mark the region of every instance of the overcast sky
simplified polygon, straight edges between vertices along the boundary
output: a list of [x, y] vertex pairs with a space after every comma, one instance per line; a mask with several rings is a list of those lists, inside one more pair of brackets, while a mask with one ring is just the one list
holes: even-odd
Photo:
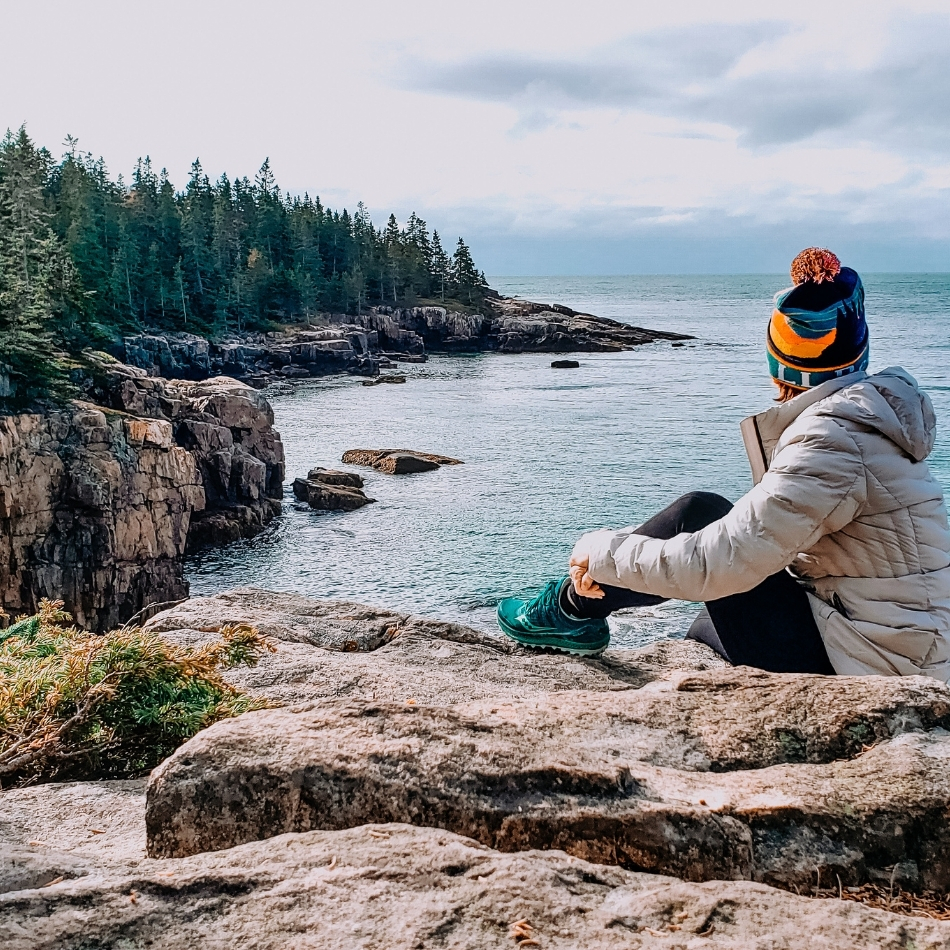
[[15, 128], [25, 121], [33, 138], [59, 155], [66, 134], [128, 176], [138, 156], [147, 154], [181, 186], [196, 155], [210, 175], [252, 176], [267, 155], [284, 190], [317, 194], [336, 208], [363, 199], [377, 223], [415, 210], [451, 242], [461, 233], [469, 240], [478, 264], [490, 274], [654, 273], [782, 271], [805, 244], [828, 244], [850, 263], [866, 270], [950, 270], [950, 3], [946, 0], [835, 2], [563, 0], [408, 0], [113, 2], [102, 0], [0, 0], [0, 124]]

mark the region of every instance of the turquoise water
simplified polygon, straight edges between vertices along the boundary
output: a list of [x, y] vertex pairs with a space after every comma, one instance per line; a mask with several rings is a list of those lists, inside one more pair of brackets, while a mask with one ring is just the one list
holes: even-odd
[[[456, 456], [466, 464], [414, 476], [392, 477], [361, 469], [376, 503], [353, 513], [317, 513], [287, 496], [284, 515], [263, 535], [190, 560], [189, 575], [195, 596], [249, 583], [313, 596], [347, 598], [494, 630], [493, 606], [502, 595], [534, 591], [546, 578], [563, 573], [574, 539], [586, 529], [637, 524], [687, 490], [702, 488], [736, 498], [752, 486], [738, 428], [741, 418], [769, 406], [775, 391], [766, 374], [763, 340], [773, 293], [787, 284], [780, 275], [702, 277], [498, 278], [491, 282], [501, 293], [561, 304], [638, 325], [693, 334], [697, 340], [680, 349], [661, 342], [620, 354], [581, 354], [578, 370], [553, 370], [546, 355], [432, 357], [427, 364], [400, 367], [411, 377], [405, 386], [364, 387], [350, 377], [278, 385], [268, 391], [286, 450], [288, 483], [315, 465], [335, 466], [346, 448], [404, 447]], [[913, 373], [932, 395], [942, 427], [950, 424], [950, 275], [871, 275], [865, 277], [874, 369], [898, 363]], [[616, 645], [635, 646], [659, 638], [681, 636], [697, 608], [682, 603], [616, 615], [611, 621]], [[944, 428], [931, 462], [945, 488], [950, 488], [950, 438]]]

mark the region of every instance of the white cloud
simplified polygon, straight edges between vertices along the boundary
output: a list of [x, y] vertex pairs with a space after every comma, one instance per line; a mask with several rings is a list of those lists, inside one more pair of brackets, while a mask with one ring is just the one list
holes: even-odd
[[609, 242], [654, 234], [672, 271], [696, 249], [718, 241], [712, 260], [741, 259], [763, 234], [827, 234], [900, 260], [900, 248], [920, 245], [938, 265], [950, 239], [950, 21], [945, 0], [883, 0], [874, 4], [811, 0], [771, 2], [765, 15], [760, 0], [621, 2], [617, 0], [488, 0], [468, 5], [422, 0], [399, 3], [365, 0], [336, 5], [276, 0], [264, 7], [249, 0], [169, 0], [161, 6], [105, 0], [5, 0], [5, 50], [0, 62], [0, 122], [14, 127], [26, 120], [34, 137], [55, 150], [68, 131], [117, 171], [129, 172], [137, 156], [148, 153], [181, 184], [196, 154], [211, 173], [251, 174], [268, 154], [282, 186], [352, 206], [361, 197], [376, 214], [417, 210], [444, 233], [464, 232], [501, 266], [531, 245], [534, 262], [572, 241], [588, 241], [585, 268], [597, 270], [597, 246], [607, 262]]

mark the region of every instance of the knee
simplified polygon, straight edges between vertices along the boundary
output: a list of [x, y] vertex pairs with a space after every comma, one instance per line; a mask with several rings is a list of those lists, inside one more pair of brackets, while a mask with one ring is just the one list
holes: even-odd
[[697, 531], [711, 523], [725, 516], [733, 506], [726, 498], [715, 493], [700, 491], [692, 491], [683, 495], [674, 503], [677, 508], [679, 520], [683, 531], [688, 532]]

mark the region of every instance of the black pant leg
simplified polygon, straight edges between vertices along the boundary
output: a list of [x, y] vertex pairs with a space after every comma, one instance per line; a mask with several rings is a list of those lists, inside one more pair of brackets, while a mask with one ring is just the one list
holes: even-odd
[[[637, 528], [635, 533], [648, 537], [667, 540], [680, 534], [695, 532], [721, 518], [731, 510], [732, 504], [722, 496], [713, 493], [697, 491], [682, 496], [662, 511]], [[563, 595], [563, 606], [571, 615], [581, 618], [605, 618], [614, 611], [625, 608], [651, 606], [664, 602], [667, 598], [637, 592], [624, 588], [601, 585], [605, 596], [599, 599], [580, 596], [569, 584]]]
[[785, 570], [766, 579], [750, 591], [705, 603], [722, 648], [720, 652], [734, 665], [746, 665], [773, 672], [806, 673], [833, 675], [835, 671], [831, 664], [813, 616], [805, 589]]

